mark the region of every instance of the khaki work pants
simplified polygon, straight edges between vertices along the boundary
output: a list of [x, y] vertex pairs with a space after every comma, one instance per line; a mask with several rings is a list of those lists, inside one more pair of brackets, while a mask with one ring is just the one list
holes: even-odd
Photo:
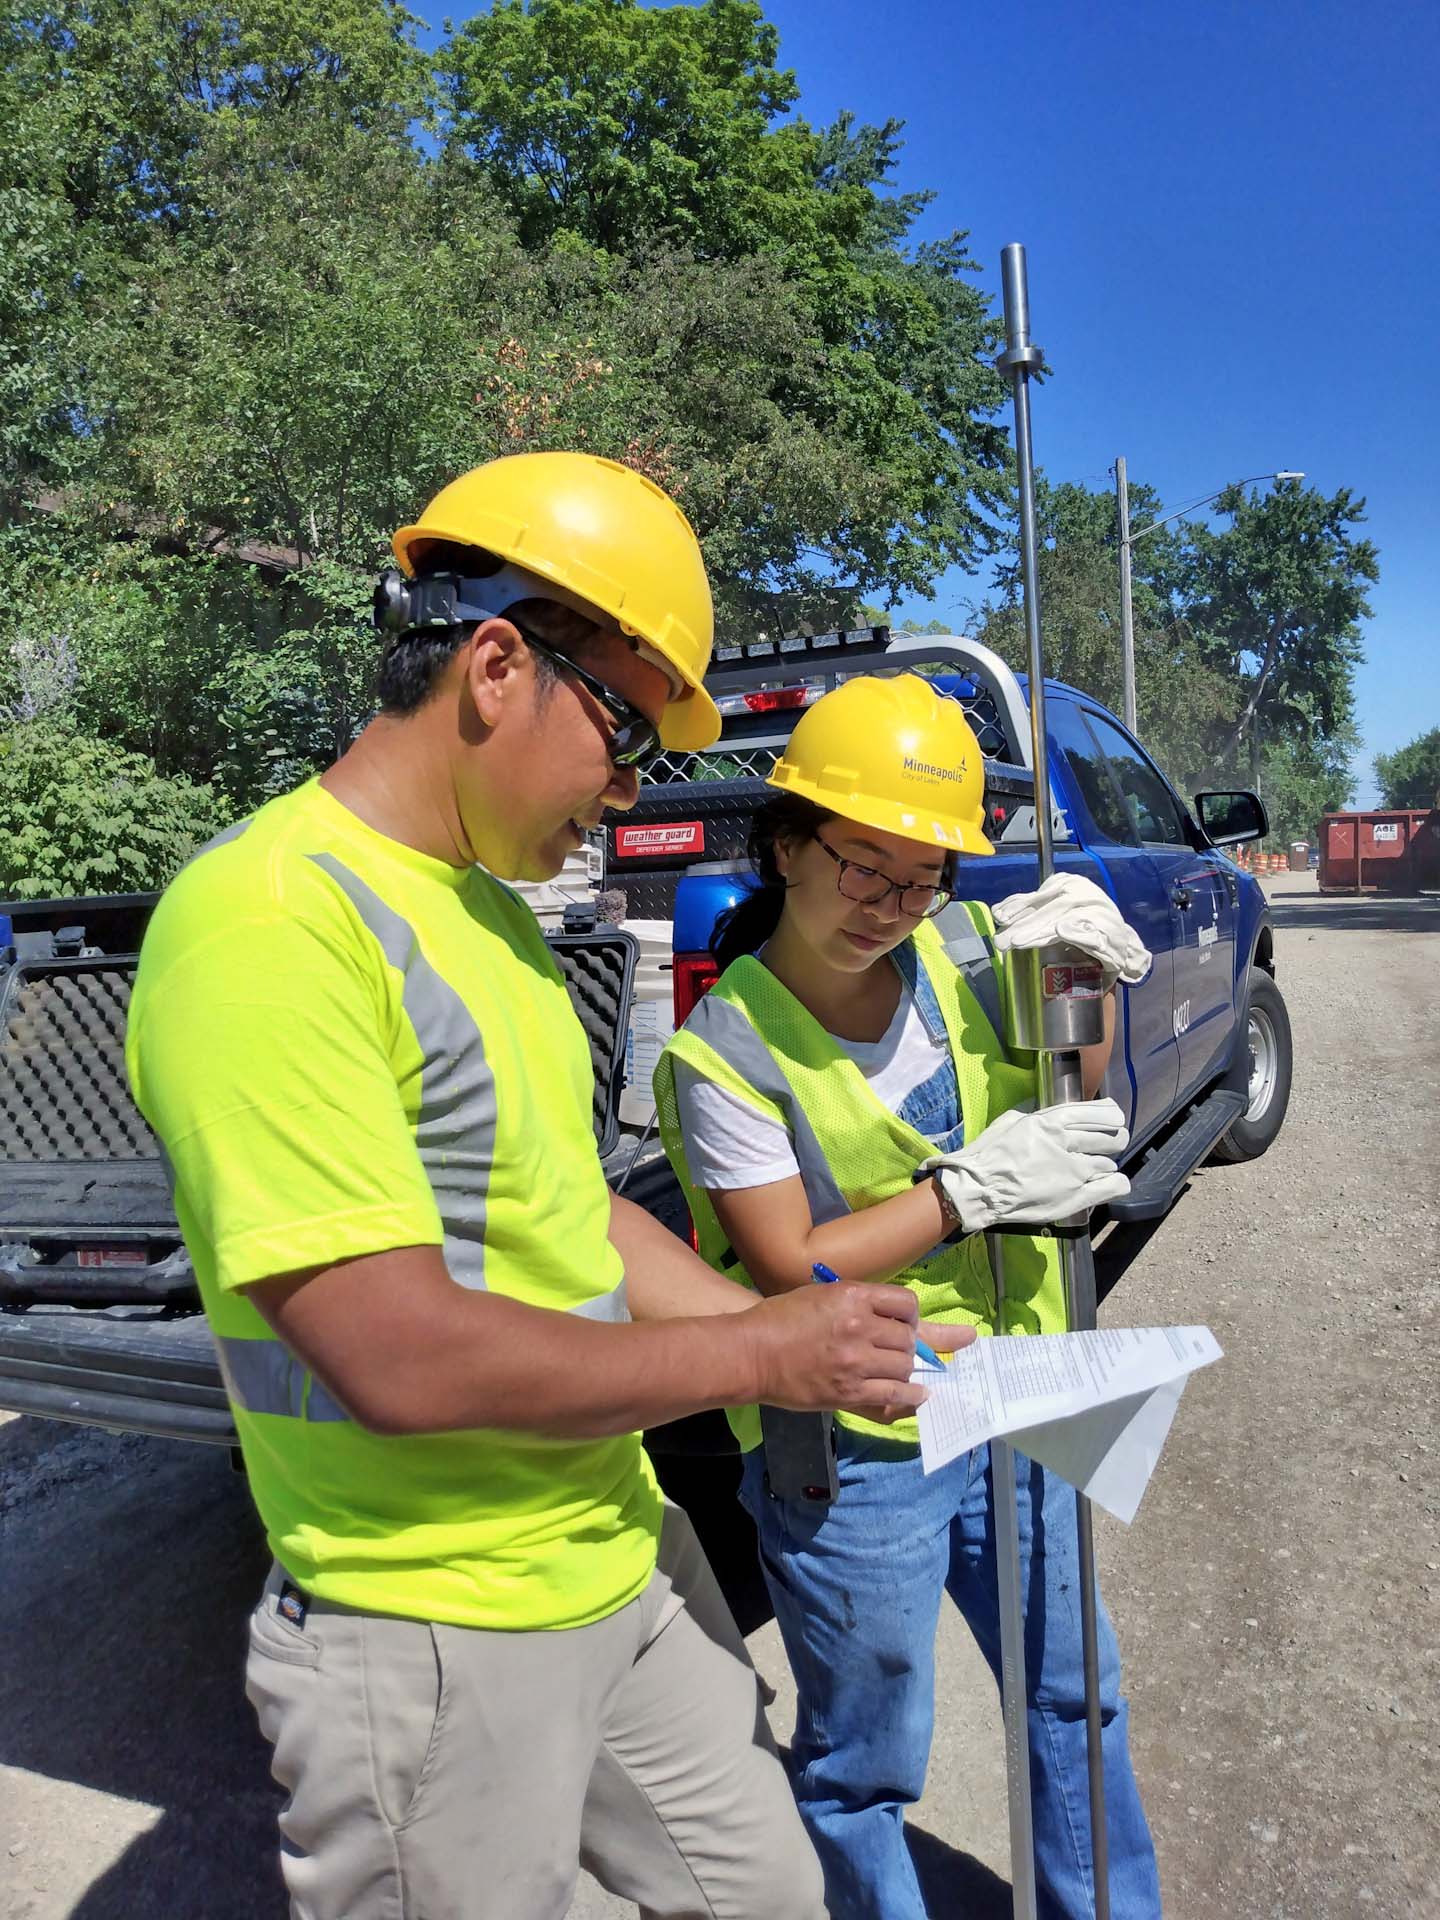
[[276, 1610], [284, 1573], [275, 1567], [251, 1619], [247, 1690], [273, 1751], [273, 1774], [291, 1796], [281, 1816], [282, 1862], [294, 1920], [564, 1920], [575, 1891], [579, 1864], [653, 1920], [825, 1920], [821, 1874], [764, 1719], [757, 1678], [687, 1516], [667, 1506], [657, 1570], [645, 1593], [607, 1619], [577, 1630], [503, 1633], [360, 1614], [313, 1601], [299, 1626]]

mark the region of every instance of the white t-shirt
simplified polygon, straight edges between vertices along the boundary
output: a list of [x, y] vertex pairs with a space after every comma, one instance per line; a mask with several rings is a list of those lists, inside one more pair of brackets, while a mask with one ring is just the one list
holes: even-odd
[[[788, 1130], [758, 1113], [751, 1105], [698, 1074], [686, 1061], [676, 1060], [674, 1072], [676, 1102], [690, 1175], [695, 1187], [713, 1190], [742, 1189], [775, 1183], [799, 1173]], [[929, 1081], [947, 1056], [948, 1041], [933, 1038], [911, 992], [903, 987], [897, 1007], [884, 1035], [877, 1042], [856, 1042], [832, 1035], [838, 1047], [854, 1061], [883, 1105], [897, 1113], [910, 1092]]]

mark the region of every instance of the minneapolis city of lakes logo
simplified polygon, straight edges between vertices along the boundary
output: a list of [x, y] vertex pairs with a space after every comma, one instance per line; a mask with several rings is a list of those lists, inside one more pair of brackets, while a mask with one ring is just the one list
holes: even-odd
[[968, 771], [968, 761], [963, 755], [955, 766], [944, 766], [922, 760], [906, 753], [902, 761], [903, 769], [906, 773], [933, 784], [947, 781], [958, 783], [965, 781]]

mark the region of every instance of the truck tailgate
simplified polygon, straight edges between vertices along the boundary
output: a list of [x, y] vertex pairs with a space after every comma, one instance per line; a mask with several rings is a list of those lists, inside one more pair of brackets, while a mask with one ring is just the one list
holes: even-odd
[[21, 1315], [0, 1314], [0, 1375], [3, 1379], [3, 1405], [11, 1411], [172, 1438], [233, 1445], [236, 1439], [211, 1337], [203, 1315], [170, 1316], [153, 1309], [130, 1308], [95, 1311], [37, 1305]]

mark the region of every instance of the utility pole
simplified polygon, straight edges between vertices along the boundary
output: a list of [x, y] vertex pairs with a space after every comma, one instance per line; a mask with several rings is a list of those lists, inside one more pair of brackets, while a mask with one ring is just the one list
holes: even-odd
[[1132, 734], [1137, 732], [1132, 583], [1132, 564], [1127, 471], [1125, 457], [1117, 456], [1115, 468], [1119, 536], [1122, 649], [1123, 717], [1125, 725]]
[[[1130, 529], [1127, 467], [1124, 456], [1117, 456], [1115, 464], [1120, 578], [1122, 651], [1123, 719], [1132, 734], [1137, 731], [1132, 580], [1132, 548], [1136, 541], [1216, 498], [1228, 488], [1220, 488], [1199, 500], [1149, 523], [1132, 535]], [[1306, 478], [1305, 472], [1297, 470], [1281, 470], [1277, 472], [1253, 476], [1229, 485], [1242, 486], [1265, 480], [1300, 482]]]

